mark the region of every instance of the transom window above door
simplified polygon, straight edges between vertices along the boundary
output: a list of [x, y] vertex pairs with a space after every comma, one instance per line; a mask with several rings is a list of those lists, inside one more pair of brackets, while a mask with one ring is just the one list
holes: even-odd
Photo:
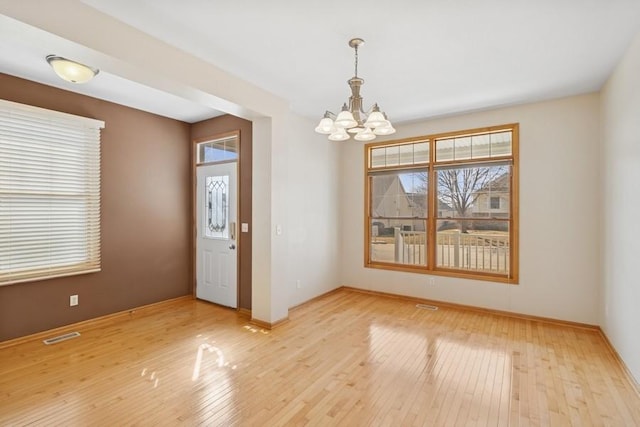
[[233, 135], [220, 138], [213, 140], [204, 141], [197, 143], [197, 164], [204, 164], [238, 159], [238, 135], [234, 133]]

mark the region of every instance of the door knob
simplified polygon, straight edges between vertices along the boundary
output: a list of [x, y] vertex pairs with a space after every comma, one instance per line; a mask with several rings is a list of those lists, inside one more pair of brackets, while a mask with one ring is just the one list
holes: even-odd
[[234, 250], [236, 248], [235, 244], [231, 244], [230, 246], [229, 244], [229, 249], [232, 250]]

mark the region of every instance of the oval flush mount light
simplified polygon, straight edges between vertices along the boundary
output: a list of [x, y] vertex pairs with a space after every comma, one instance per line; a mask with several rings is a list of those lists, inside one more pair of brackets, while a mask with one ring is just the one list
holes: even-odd
[[99, 70], [71, 60], [66, 59], [66, 58], [54, 55], [49, 55], [45, 58], [58, 76], [64, 80], [74, 83], [85, 83], [89, 81], [99, 73]]

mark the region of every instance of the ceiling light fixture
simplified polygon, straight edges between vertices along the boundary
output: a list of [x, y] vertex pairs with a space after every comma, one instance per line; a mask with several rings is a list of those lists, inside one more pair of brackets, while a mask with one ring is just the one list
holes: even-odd
[[343, 141], [350, 138], [349, 133], [355, 133], [354, 139], [361, 141], [371, 141], [378, 135], [389, 135], [396, 132], [384, 112], [380, 111], [377, 103], [367, 111], [363, 111], [363, 99], [360, 94], [360, 87], [364, 84], [364, 80], [358, 76], [358, 48], [364, 44], [364, 40], [360, 38], [354, 38], [349, 41], [348, 45], [355, 50], [355, 75], [348, 82], [351, 92], [348, 104], [344, 103], [341, 112], [337, 115], [327, 110], [315, 130], [319, 133], [329, 135], [328, 139], [334, 141]]
[[71, 60], [55, 55], [49, 55], [45, 58], [58, 76], [64, 80], [74, 83], [86, 83], [95, 77], [99, 72], [99, 70]]

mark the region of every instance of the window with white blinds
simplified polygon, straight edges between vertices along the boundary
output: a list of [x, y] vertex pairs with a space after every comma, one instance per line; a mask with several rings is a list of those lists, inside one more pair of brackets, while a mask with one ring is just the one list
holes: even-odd
[[100, 247], [100, 130], [105, 126], [102, 121], [0, 100], [0, 285], [100, 271], [101, 266]]

